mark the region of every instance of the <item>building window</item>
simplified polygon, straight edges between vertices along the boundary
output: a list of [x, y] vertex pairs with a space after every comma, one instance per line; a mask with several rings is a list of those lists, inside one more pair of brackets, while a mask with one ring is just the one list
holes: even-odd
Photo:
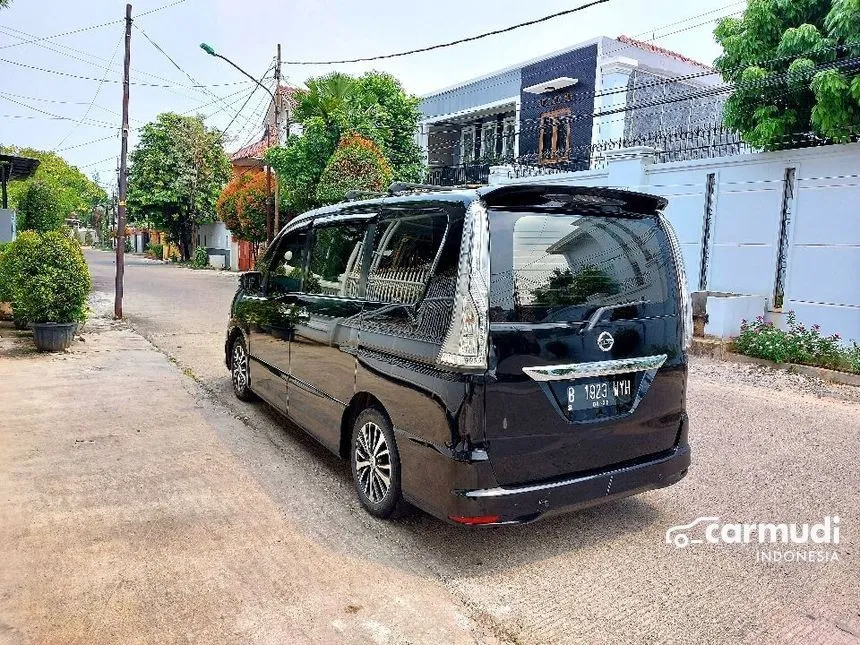
[[540, 125], [538, 143], [538, 149], [539, 163], [544, 164], [556, 163], [561, 161], [565, 161], [569, 158], [570, 138], [570, 119], [571, 111], [569, 107], [557, 110], [540, 114]]
[[502, 127], [502, 158], [506, 161], [512, 161], [515, 156], [515, 146], [516, 126], [515, 117], [508, 117], [504, 119]]
[[491, 161], [497, 157], [497, 146], [498, 124], [494, 121], [483, 123], [481, 130], [481, 156], [484, 161]]
[[461, 130], [460, 151], [460, 155], [461, 163], [466, 164], [471, 163], [474, 159], [475, 145], [476, 127], [474, 125], [465, 127]]

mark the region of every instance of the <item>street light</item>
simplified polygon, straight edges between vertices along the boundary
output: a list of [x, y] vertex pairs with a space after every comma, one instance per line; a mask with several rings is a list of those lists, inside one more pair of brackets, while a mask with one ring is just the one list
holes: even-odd
[[[206, 43], [201, 43], [200, 48], [208, 54], [214, 57], [219, 58], [225, 61], [241, 73], [250, 79], [258, 86], [265, 90], [271, 97], [274, 107], [274, 127], [277, 143], [280, 144], [280, 115], [279, 102], [275, 94], [266, 86], [232, 61], [224, 56], [216, 52], [212, 46]], [[267, 165], [267, 216], [266, 231], [267, 243], [270, 243], [274, 234], [274, 228], [273, 223], [278, 221], [277, 186], [274, 199], [272, 195], [271, 176], [271, 167]], [[280, 53], [280, 44], [278, 48]]]

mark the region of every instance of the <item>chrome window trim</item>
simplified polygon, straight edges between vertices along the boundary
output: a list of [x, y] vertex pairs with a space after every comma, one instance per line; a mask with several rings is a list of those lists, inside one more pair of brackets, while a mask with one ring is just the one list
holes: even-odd
[[651, 356], [630, 358], [562, 365], [535, 366], [522, 368], [523, 372], [535, 381], [540, 382], [577, 379], [654, 370], [659, 369], [669, 357], [665, 354]]

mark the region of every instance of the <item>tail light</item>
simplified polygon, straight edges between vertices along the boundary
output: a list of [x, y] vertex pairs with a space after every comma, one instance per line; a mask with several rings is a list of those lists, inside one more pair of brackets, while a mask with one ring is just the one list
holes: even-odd
[[489, 321], [489, 285], [490, 277], [489, 254], [489, 231], [487, 209], [480, 200], [475, 200], [468, 207], [464, 221], [454, 305], [450, 324], [437, 359], [438, 364], [469, 369], [486, 369], [487, 363]]
[[661, 214], [661, 223], [667, 235], [676, 270], [681, 316], [683, 349], [686, 350], [690, 348], [692, 341], [693, 331], [692, 308], [691, 299], [689, 291], [683, 257], [677, 235], [673, 227], [666, 216]]

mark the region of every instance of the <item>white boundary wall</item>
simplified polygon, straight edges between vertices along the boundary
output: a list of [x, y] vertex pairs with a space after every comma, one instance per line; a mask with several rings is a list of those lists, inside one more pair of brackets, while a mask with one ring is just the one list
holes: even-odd
[[[661, 195], [670, 200], [666, 213], [678, 233], [684, 253], [690, 289], [699, 290], [708, 175], [714, 174], [708, 262], [705, 267], [708, 290], [763, 295], [772, 310], [775, 293], [781, 224], [784, 202], [788, 212], [787, 240], [783, 311], [794, 310], [803, 324], [820, 323], [823, 333], [840, 333], [844, 339], [860, 340], [860, 144], [847, 144], [795, 150], [656, 164], [652, 148], [633, 148], [607, 153], [606, 169], [512, 179], [512, 169], [505, 166], [492, 168], [490, 185], [534, 182], [588, 186], [611, 186]], [[786, 191], [785, 181], [787, 168], [795, 168], [793, 185]]]

